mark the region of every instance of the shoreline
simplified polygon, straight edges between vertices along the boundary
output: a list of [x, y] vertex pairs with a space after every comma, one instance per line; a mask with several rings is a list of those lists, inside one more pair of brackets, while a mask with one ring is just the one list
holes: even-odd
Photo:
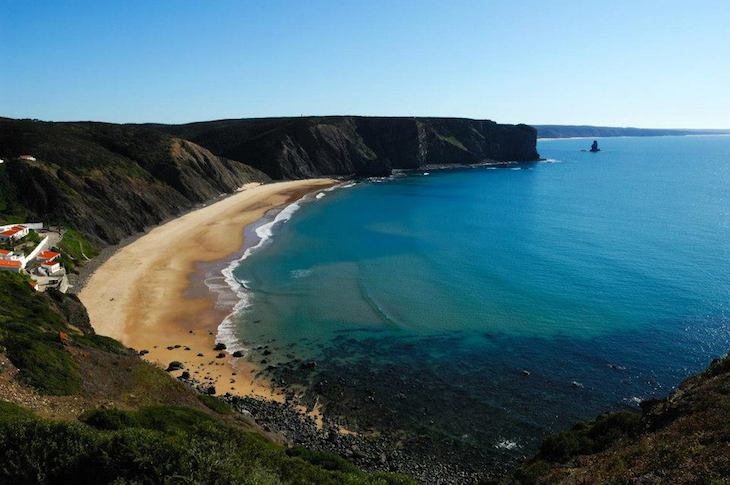
[[86, 277], [77, 295], [87, 308], [92, 325], [99, 334], [113, 337], [144, 354], [145, 359], [165, 368], [173, 361], [181, 362], [184, 368], [171, 372], [172, 377], [179, 377], [184, 371], [210, 393], [260, 397], [282, 402], [286, 397], [257, 376], [258, 367], [244, 357], [235, 359], [228, 352], [214, 351], [219, 324], [231, 313], [231, 309], [217, 307], [217, 295], [194, 282], [202, 266], [228, 261], [244, 249], [244, 232], [246, 227], [262, 218], [273, 209], [293, 203], [312, 192], [334, 186], [340, 182], [332, 179], [310, 179], [274, 183], [247, 188], [157, 226], [121, 245]]

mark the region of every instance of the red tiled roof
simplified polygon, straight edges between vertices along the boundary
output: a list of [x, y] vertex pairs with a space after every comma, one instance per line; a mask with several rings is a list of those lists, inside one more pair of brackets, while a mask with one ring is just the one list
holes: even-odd
[[35, 281], [30, 281], [29, 283], [31, 287], [35, 288], [36, 287], [38, 283]]
[[59, 263], [54, 261], [45, 261], [40, 264], [42, 265], [51, 267], [61, 263]]
[[15, 226], [10, 229], [7, 230], [0, 233], [0, 235], [9, 236], [11, 236], [25, 229], [25, 227], [23, 226]]
[[11, 251], [4, 249], [0, 249], [0, 254], [5, 255], [12, 253], [11, 252]]
[[61, 255], [60, 254], [60, 253], [52, 251], [41, 251], [43, 252], [39, 253], [37, 257], [40, 259], [52, 260]]
[[20, 268], [21, 266], [21, 262], [16, 260], [0, 260], [0, 267], [13, 268]]

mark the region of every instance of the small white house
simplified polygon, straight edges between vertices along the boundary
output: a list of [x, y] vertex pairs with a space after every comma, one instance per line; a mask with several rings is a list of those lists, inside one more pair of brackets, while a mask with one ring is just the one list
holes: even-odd
[[22, 261], [24, 256], [23, 255], [23, 254], [16, 253], [5, 249], [0, 249], [0, 260], [18, 261]]
[[26, 236], [29, 232], [29, 228], [25, 226], [21, 225], [17, 225], [1, 232], [0, 233], [0, 242], [9, 242], [14, 240], [18, 240]]
[[42, 263], [41, 264], [41, 270], [46, 273], [44, 274], [50, 275], [60, 271], [61, 267], [60, 263], [56, 261], [46, 261]]
[[31, 161], [36, 161], [36, 158], [30, 155], [20, 155], [17, 159]]

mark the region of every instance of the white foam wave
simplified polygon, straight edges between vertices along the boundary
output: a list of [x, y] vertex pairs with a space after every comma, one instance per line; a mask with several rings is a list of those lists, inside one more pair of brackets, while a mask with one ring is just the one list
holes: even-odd
[[228, 352], [241, 351], [245, 353], [247, 350], [236, 337], [235, 330], [235, 317], [251, 306], [250, 295], [245, 281], [236, 279], [233, 271], [246, 259], [266, 245], [269, 240], [273, 235], [274, 226], [289, 221], [295, 212], [302, 206], [296, 202], [286, 207], [281, 211], [270, 221], [259, 226], [254, 231], [260, 240], [256, 244], [246, 249], [241, 257], [233, 261], [221, 271], [224, 280], [236, 297], [236, 301], [230, 314], [219, 324], [216, 338], [216, 342], [225, 344]]
[[493, 446], [498, 449], [513, 450], [519, 448], [519, 444], [515, 441], [506, 439], [502, 439]]
[[[216, 342], [225, 344], [228, 352], [242, 351], [245, 355], [247, 350], [236, 337], [236, 329], [235, 318], [251, 306], [250, 290], [246, 281], [237, 279], [234, 274], [234, 270], [246, 259], [265, 246], [273, 235], [273, 229], [276, 225], [286, 223], [301, 206], [301, 202], [312, 197], [305, 196], [298, 201], [289, 205], [279, 212], [272, 220], [257, 227], [254, 232], [259, 239], [256, 244], [246, 249], [240, 258], [234, 260], [225, 268], [221, 271], [222, 279], [227, 287], [227, 291], [217, 283], [221, 278], [212, 277], [206, 280], [206, 285], [218, 294], [217, 304], [222, 308], [232, 307], [231, 311], [218, 326]], [[354, 187], [357, 183], [351, 182], [343, 185], [339, 184], [328, 188], [317, 194], [314, 198], [319, 199], [325, 196], [324, 192], [328, 192], [339, 189]], [[303, 277], [307, 274], [301, 273], [292, 277]]]

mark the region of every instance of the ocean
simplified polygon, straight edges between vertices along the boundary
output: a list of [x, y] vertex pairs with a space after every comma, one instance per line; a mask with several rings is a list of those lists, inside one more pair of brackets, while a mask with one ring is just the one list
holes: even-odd
[[[587, 153], [591, 139], [539, 140], [538, 150], [545, 161], [508, 168], [480, 167], [399, 174], [391, 178], [363, 181], [316, 195], [249, 229], [247, 256], [231, 266], [228, 276], [241, 298], [235, 315], [228, 322], [229, 339], [234, 339], [282, 385], [293, 386], [353, 427], [403, 431], [422, 438], [414, 446], [430, 443], [480, 458], [477, 463], [506, 462], [534, 452], [542, 437], [602, 412], [637, 407], [639, 400], [662, 396], [730, 348], [730, 137], [720, 136], [598, 138], [601, 153]], [[306, 373], [276, 373], [286, 362], [311, 362]]]

